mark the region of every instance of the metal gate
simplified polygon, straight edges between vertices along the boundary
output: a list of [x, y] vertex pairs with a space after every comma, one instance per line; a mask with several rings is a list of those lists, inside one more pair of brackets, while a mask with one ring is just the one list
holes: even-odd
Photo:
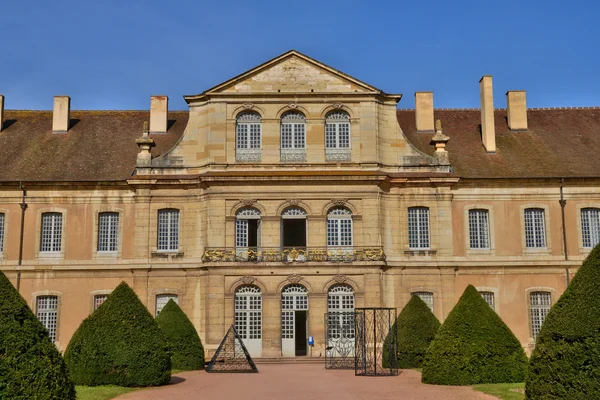
[[395, 323], [396, 319], [396, 309], [392, 308], [360, 308], [355, 310], [356, 320], [356, 344], [355, 375], [368, 376], [389, 376], [398, 375], [399, 371], [395, 359], [397, 352], [397, 327]]
[[325, 341], [326, 345], [325, 358], [325, 369], [354, 369], [355, 363], [354, 357], [355, 353], [355, 315], [354, 311], [343, 311], [341, 312], [331, 312], [325, 313], [324, 323], [325, 327]]

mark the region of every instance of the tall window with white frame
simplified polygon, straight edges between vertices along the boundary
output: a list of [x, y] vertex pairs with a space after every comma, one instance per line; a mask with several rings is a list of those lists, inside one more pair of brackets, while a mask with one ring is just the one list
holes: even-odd
[[495, 302], [494, 293], [489, 291], [481, 291], [479, 292], [482, 297], [488, 304], [492, 309], [495, 309]]
[[4, 248], [4, 239], [5, 233], [4, 235], [5, 229], [5, 215], [4, 213], [0, 213], [0, 254], [3, 252]]
[[97, 252], [117, 252], [118, 248], [118, 235], [119, 213], [115, 212], [101, 212], [98, 217], [98, 239]]
[[336, 284], [331, 287], [328, 292], [328, 337], [330, 340], [344, 338], [353, 340], [355, 338], [354, 315], [354, 292], [351, 286], [344, 284]]
[[156, 315], [158, 316], [162, 310], [170, 300], [172, 300], [176, 303], [178, 304], [178, 296], [175, 294], [161, 294], [156, 296]]
[[327, 217], [327, 247], [353, 247], [353, 228], [352, 213], [349, 209], [342, 207], [337, 207], [329, 210]]
[[490, 249], [489, 218], [489, 214], [488, 210], [482, 209], [472, 209], [468, 211], [469, 221], [469, 228], [470, 248], [472, 249], [485, 250]]
[[54, 343], [56, 340], [57, 335], [58, 305], [58, 296], [37, 296], [36, 301], [36, 313], [37, 317], [45, 328], [47, 329], [51, 340]]
[[40, 248], [40, 252], [51, 253], [56, 253], [61, 251], [62, 241], [62, 214], [57, 212], [48, 212], [42, 214], [42, 220]]
[[351, 145], [350, 122], [349, 116], [346, 112], [339, 110], [328, 113], [326, 116], [325, 127], [325, 155], [326, 161], [351, 161]]
[[290, 162], [302, 162], [306, 161], [306, 120], [304, 115], [298, 112], [286, 112], [281, 119], [281, 161]]
[[538, 292], [530, 292], [530, 310], [531, 332], [533, 340], [535, 341], [541, 329], [543, 323], [550, 310], [551, 306], [551, 296], [550, 292]]
[[246, 260], [257, 260], [260, 249], [261, 233], [260, 235], [261, 221], [261, 214], [258, 209], [249, 207], [240, 209], [236, 214], [235, 237], [236, 254], [239, 259]]
[[545, 214], [543, 209], [537, 208], [529, 208], [524, 210], [525, 235], [526, 247], [529, 248], [546, 248], [545, 227]]
[[157, 246], [157, 250], [165, 252], [172, 251], [178, 251], [179, 247], [179, 210], [175, 209], [163, 209], [158, 211], [158, 225]]
[[262, 293], [259, 287], [252, 285], [245, 285], [238, 288], [235, 293], [234, 310], [234, 320], [236, 331], [246, 346], [251, 356], [260, 356], [262, 349]]
[[420, 292], [413, 292], [412, 294], [413, 296], [417, 296], [424, 301], [433, 313], [434, 307], [434, 296], [432, 292], [418, 291]]
[[600, 243], [600, 208], [581, 208], [581, 218], [582, 240], [584, 248], [592, 248]]
[[238, 115], [236, 122], [236, 161], [241, 162], [258, 162], [262, 160], [261, 141], [261, 118], [259, 114], [255, 112], [245, 112]]
[[429, 221], [429, 208], [425, 207], [412, 207], [408, 209], [408, 222], [409, 244], [409, 249], [430, 249]]

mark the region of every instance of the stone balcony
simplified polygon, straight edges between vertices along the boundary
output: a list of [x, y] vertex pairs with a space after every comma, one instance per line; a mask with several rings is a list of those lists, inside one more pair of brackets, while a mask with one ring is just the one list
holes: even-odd
[[382, 247], [378, 246], [368, 246], [362, 247], [353, 246], [349, 247], [265, 247], [231, 248], [224, 247], [214, 248], [206, 248], [202, 260], [204, 262], [268, 262], [291, 263], [322, 262], [346, 263], [357, 262], [370, 262], [385, 261], [386, 257]]

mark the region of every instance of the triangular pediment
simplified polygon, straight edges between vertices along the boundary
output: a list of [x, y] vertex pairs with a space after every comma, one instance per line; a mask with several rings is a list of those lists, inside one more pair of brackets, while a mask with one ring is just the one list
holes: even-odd
[[[382, 93], [378, 89], [315, 60], [294, 50], [292, 50], [206, 91], [199, 96], [218, 94], [253, 93]], [[186, 99], [191, 100], [197, 96], [186, 96]]]

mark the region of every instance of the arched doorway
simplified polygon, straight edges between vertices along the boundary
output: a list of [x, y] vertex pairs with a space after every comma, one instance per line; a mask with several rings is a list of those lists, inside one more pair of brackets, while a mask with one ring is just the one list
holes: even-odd
[[290, 357], [297, 356], [307, 356], [307, 342], [308, 326], [307, 322], [308, 304], [308, 291], [304, 286], [297, 284], [286, 285], [282, 291], [282, 322], [281, 326], [282, 348], [282, 355]]
[[327, 334], [327, 342], [326, 365], [330, 365], [331, 368], [349, 368], [354, 366], [355, 330], [355, 317], [354, 310], [355, 306], [354, 291], [351, 286], [344, 284], [337, 284], [330, 287], [328, 293]]
[[[281, 215], [282, 220], [281, 227], [281, 240], [283, 253], [285, 257], [285, 261], [306, 261], [306, 256], [305, 252], [307, 241], [307, 230], [306, 223], [307, 213], [304, 209], [297, 207], [290, 207], [283, 211]], [[299, 253], [293, 252], [294, 249], [300, 252]]]
[[235, 294], [235, 315], [234, 319], [237, 332], [252, 357], [261, 357], [262, 353], [262, 293], [259, 287], [252, 285], [238, 287]]

